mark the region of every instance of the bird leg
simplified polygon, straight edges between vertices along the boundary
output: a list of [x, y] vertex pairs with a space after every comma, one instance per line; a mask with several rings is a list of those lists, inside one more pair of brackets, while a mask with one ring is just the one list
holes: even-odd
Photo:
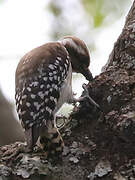
[[89, 103], [93, 105], [98, 109], [101, 111], [100, 107], [89, 95], [88, 88], [87, 90], [86, 84], [83, 84], [82, 86], [84, 90], [84, 96], [79, 97], [78, 99], [74, 98], [73, 99], [73, 103], [80, 102], [84, 101], [84, 100], [88, 99]]

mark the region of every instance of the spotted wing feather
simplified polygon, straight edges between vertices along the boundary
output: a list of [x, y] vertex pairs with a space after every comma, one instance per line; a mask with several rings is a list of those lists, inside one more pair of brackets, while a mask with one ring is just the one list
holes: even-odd
[[[54, 119], [53, 114], [59, 99], [60, 95], [60, 90], [64, 81], [67, 76], [70, 63], [68, 55], [66, 51], [63, 47], [57, 43], [52, 43], [42, 46], [27, 54], [23, 57], [18, 66], [16, 73], [16, 97], [15, 95], [16, 101], [17, 111], [23, 127], [24, 127], [27, 139], [27, 142], [30, 147], [33, 147], [37, 140], [40, 134], [41, 129], [47, 125], [47, 121], [51, 121]], [[35, 55], [37, 58], [36, 60]]]

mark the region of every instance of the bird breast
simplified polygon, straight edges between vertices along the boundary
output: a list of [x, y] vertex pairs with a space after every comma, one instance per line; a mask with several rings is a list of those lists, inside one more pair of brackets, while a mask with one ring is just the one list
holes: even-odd
[[71, 101], [73, 97], [72, 86], [72, 68], [70, 63], [68, 74], [61, 87], [59, 101], [58, 99], [57, 105], [54, 111], [54, 114], [59, 110], [64, 103], [67, 103]]

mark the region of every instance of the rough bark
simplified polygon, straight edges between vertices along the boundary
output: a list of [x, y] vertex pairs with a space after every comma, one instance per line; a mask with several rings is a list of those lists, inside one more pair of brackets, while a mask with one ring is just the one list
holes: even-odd
[[78, 107], [75, 107], [73, 112], [70, 117], [71, 121], [67, 123], [65, 127], [61, 129], [63, 134], [66, 146], [61, 161], [59, 161], [52, 159], [46, 160], [42, 152], [38, 153], [31, 153], [27, 154], [21, 153], [17, 157], [8, 156], [17, 149], [18, 144], [6, 146], [0, 149], [1, 162], [0, 167], [0, 177], [5, 177], [5, 179], [13, 179], [50, 180], [81, 180], [88, 179], [92, 180], [105, 179], [103, 180], [135, 179], [135, 145], [134, 147], [135, 136], [135, 63], [135, 0], [126, 19], [126, 22], [122, 32], [114, 46], [113, 50], [109, 58], [109, 60], [102, 73], [94, 79], [95, 80], [87, 85], [90, 96], [102, 107], [103, 113], [93, 108], [93, 106], [86, 101], [82, 102]]

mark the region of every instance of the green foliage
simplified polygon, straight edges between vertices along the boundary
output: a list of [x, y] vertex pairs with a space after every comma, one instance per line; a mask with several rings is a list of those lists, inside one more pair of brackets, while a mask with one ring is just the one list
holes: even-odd
[[103, 23], [106, 18], [109, 17], [107, 24], [112, 23], [115, 19], [120, 17], [124, 12], [124, 10], [126, 7], [129, 1], [130, 0], [112, 0], [114, 1], [106, 0], [81, 0], [82, 4], [87, 14], [90, 19], [92, 18], [93, 20], [93, 24], [95, 28], [100, 27]]
[[94, 22], [94, 26], [95, 28], [101, 26], [102, 23], [105, 17], [100, 11], [98, 12], [93, 16]]
[[[49, 33], [50, 37], [54, 40], [57, 40], [62, 37], [66, 35], [76, 35], [85, 40], [85, 41], [90, 48], [91, 50], [95, 50], [96, 46], [93, 38], [96, 32], [95, 29], [98, 28], [98, 30], [105, 26], [112, 24], [123, 15], [129, 6], [131, 0], [80, 0], [76, 1], [70, 0], [50, 0], [49, 3], [49, 10], [52, 18], [50, 24], [51, 22], [51, 27], [52, 27]], [[90, 36], [92, 38], [86, 38]]]
[[60, 6], [56, 5], [58, 4], [51, 1], [49, 4], [48, 9], [49, 7], [50, 13], [51, 11], [54, 15], [55, 16], [59, 16], [61, 14], [61, 10]]
[[5, 0], [0, 0], [0, 4], [1, 3], [5, 2]]
[[92, 17], [93, 17], [94, 25], [94, 27], [99, 27], [102, 23], [105, 17], [104, 12], [103, 14], [102, 9], [104, 1], [105, 0], [82, 0], [83, 6], [84, 4], [84, 8], [86, 11], [86, 13]]
[[66, 18], [63, 15], [64, 8], [63, 10], [62, 5], [62, 1], [60, 0], [50, 0], [48, 7], [49, 10], [51, 14], [52, 14], [54, 19], [53, 18], [52, 23], [53, 29], [51, 29], [50, 34], [50, 35], [53, 40], [57, 40], [61, 37], [71, 34], [72, 34], [72, 30], [69, 28], [71, 27], [65, 26], [64, 22], [66, 22]]

